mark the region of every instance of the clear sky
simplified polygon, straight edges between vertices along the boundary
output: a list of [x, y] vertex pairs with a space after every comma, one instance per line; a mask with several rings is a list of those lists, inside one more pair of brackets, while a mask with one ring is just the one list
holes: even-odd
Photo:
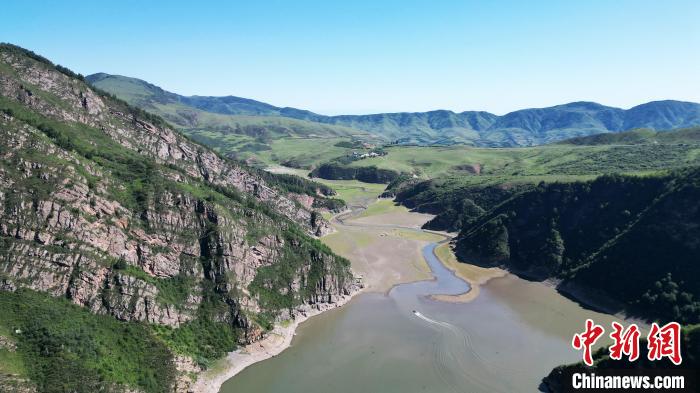
[[55, 1], [3, 0], [1, 6], [0, 40], [26, 47], [80, 73], [106, 72], [141, 78], [182, 95], [235, 95], [259, 100], [280, 106], [291, 106], [328, 114], [449, 109], [457, 111], [485, 110], [500, 114], [517, 109], [586, 100], [625, 108], [651, 100], [672, 99], [700, 102], [700, 1], [589, 0], [573, 1], [301, 1]]

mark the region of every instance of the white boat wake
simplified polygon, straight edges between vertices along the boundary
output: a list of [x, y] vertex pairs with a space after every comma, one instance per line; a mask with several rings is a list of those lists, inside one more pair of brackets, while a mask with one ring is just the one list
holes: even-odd
[[[488, 389], [488, 376], [492, 377], [494, 373], [515, 371], [503, 367], [492, 360], [485, 359], [477, 350], [473, 344], [469, 333], [463, 329], [447, 322], [432, 319], [419, 312], [414, 310], [413, 314], [417, 317], [435, 327], [441, 332], [441, 339], [435, 341], [433, 350], [435, 362], [433, 364], [435, 371], [453, 392], [463, 392], [459, 379], [455, 379], [454, 365], [458, 365], [456, 374], [461, 374], [462, 378], [470, 380], [472, 384], [478, 385]], [[473, 357], [481, 366], [478, 370], [474, 369], [474, 365], [468, 366], [464, 359], [465, 355]], [[500, 392], [500, 390], [493, 391]]]
[[427, 322], [435, 325], [444, 327], [450, 329], [454, 327], [454, 326], [446, 322], [437, 321], [430, 318], [417, 311], [414, 310], [413, 313], [415, 315], [419, 318]]

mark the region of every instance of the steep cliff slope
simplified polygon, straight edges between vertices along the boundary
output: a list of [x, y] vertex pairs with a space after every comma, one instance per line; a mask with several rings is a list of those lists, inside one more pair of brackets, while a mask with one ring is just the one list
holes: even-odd
[[562, 280], [559, 289], [589, 300], [605, 295], [602, 299], [613, 299], [624, 310], [649, 319], [697, 323], [700, 319], [700, 283], [697, 279], [700, 274], [700, 211], [696, 202], [700, 196], [700, 170], [696, 168], [675, 172], [665, 176], [604, 176], [589, 182], [543, 184], [513, 196], [461, 228], [456, 250], [463, 260], [491, 265], [502, 265], [524, 275], [538, 279], [555, 278]]
[[[5, 44], [0, 45], [0, 290], [0, 344], [0, 355], [17, 360], [13, 379], [48, 392], [54, 385], [73, 391], [119, 390], [168, 391], [186, 388], [189, 375], [236, 345], [258, 339], [275, 319], [286, 318], [315, 304], [332, 302], [356, 289], [348, 263], [311, 237], [328, 232], [329, 226], [311, 206], [324, 198], [312, 183], [260, 173], [226, 160], [174, 132], [164, 121], [90, 88], [81, 77], [21, 48]], [[56, 360], [47, 366], [46, 357]]]

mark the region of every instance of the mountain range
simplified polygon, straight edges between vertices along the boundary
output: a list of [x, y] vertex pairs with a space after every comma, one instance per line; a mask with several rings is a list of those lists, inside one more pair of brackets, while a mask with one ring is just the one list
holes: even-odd
[[666, 130], [700, 125], [700, 104], [670, 100], [649, 102], [626, 110], [590, 102], [575, 102], [544, 108], [523, 109], [500, 116], [484, 111], [453, 112], [448, 110], [438, 110], [426, 112], [327, 116], [301, 109], [275, 106], [250, 99], [232, 96], [219, 97], [178, 95], [142, 80], [123, 76], [98, 73], [85, 78], [92, 85], [143, 109], [162, 116], [179, 127], [189, 129], [211, 128], [221, 130], [228, 126], [230, 132], [242, 132], [230, 125], [231, 121], [253, 127], [281, 129], [291, 136], [299, 134], [303, 136], [371, 135], [387, 142], [426, 145], [436, 144], [445, 145], [460, 143], [493, 147], [539, 145], [574, 137], [644, 128], [655, 130]]

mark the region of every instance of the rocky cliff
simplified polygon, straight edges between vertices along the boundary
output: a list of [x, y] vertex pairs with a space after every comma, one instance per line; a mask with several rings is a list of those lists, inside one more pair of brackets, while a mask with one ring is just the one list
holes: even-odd
[[[321, 194], [301, 195], [286, 191], [284, 184], [226, 159], [174, 132], [165, 122], [90, 87], [79, 76], [19, 47], [0, 45], [0, 271], [0, 294], [31, 290], [66, 299], [96, 314], [113, 316], [116, 320], [146, 322], [155, 326], [152, 331], [169, 345], [169, 350], [186, 360], [171, 359], [174, 367], [192, 371], [187, 359], [200, 356], [198, 368], [220, 352], [206, 358], [196, 345], [179, 345], [177, 332], [198, 324], [215, 323], [215, 329], [234, 334], [241, 343], [258, 339], [273, 321], [311, 304], [332, 302], [351, 293], [357, 285], [349, 269], [349, 264], [311, 237], [328, 233], [330, 226], [321, 216], [298, 201], [324, 198]], [[149, 385], [137, 382], [123, 388], [150, 391]], [[5, 338], [22, 343], [22, 336]], [[109, 372], [99, 377], [109, 380]]]

